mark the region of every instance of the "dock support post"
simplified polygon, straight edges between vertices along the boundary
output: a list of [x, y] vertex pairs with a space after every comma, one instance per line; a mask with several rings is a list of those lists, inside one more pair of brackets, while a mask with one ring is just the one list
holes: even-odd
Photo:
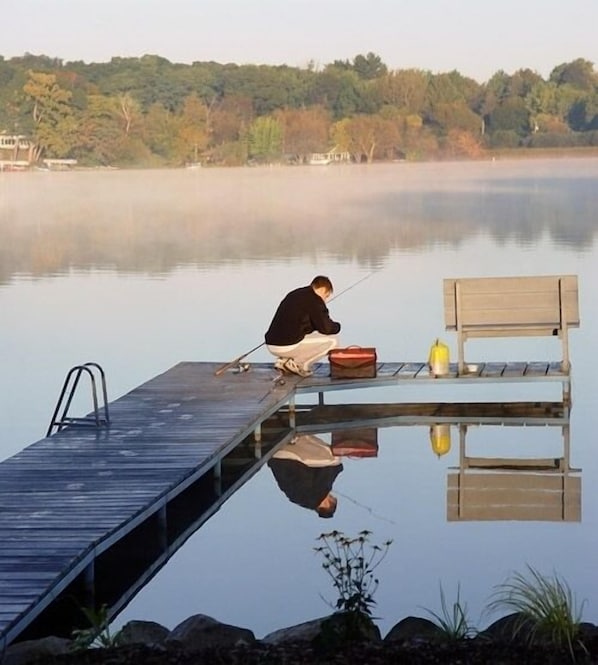
[[90, 562], [83, 572], [83, 581], [85, 601], [86, 607], [95, 608], [95, 560]]
[[261, 422], [255, 427], [254, 432], [254, 441], [257, 443], [261, 442], [262, 435], [262, 431]]
[[323, 406], [325, 402], [324, 401], [324, 394], [323, 392], [319, 392], [318, 395], [318, 404], [319, 406]]
[[289, 428], [294, 429], [296, 425], [296, 410], [295, 399], [294, 394], [290, 397], [288, 405], [289, 407]]
[[167, 509], [165, 503], [159, 510], [157, 514], [158, 534], [158, 539], [160, 548], [162, 551], [166, 551], [168, 544], [167, 514]]
[[222, 466], [220, 458], [213, 467], [213, 471], [214, 489], [216, 495], [221, 497], [222, 491], [222, 482], [221, 484], [222, 476]]

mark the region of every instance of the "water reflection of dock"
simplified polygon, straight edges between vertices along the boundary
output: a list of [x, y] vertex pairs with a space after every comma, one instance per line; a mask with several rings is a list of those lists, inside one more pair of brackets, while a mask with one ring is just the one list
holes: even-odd
[[[551, 402], [509, 403], [378, 404], [318, 405], [297, 413], [297, 430], [307, 432], [318, 432], [365, 424], [379, 427], [427, 425], [431, 428], [445, 428], [440, 436], [447, 437], [450, 448], [450, 430], [457, 430], [459, 434], [459, 467], [452, 467], [447, 478], [447, 518], [449, 522], [460, 521], [523, 520], [581, 522], [581, 469], [572, 468], [570, 462], [570, 437], [569, 410], [560, 403]], [[562, 437], [562, 453], [557, 457], [485, 457], [468, 455], [466, 447], [467, 433], [475, 426], [509, 426], [509, 435], [514, 427], [543, 426], [560, 428]]]
[[[444, 428], [441, 435], [447, 438], [450, 447], [450, 430], [457, 430], [459, 435], [459, 467], [452, 467], [447, 477], [447, 521], [581, 521], [581, 470], [570, 466], [570, 433], [569, 410], [560, 403], [548, 402], [516, 402], [512, 403], [450, 403], [319, 405], [307, 408], [297, 414], [297, 431], [316, 432], [346, 428], [357, 423], [361, 427], [424, 426]], [[562, 437], [562, 453], [557, 457], [493, 457], [472, 456], [467, 454], [466, 441], [468, 432], [475, 426], [505, 426], [505, 436], [512, 435], [514, 427], [541, 426], [560, 428]]]

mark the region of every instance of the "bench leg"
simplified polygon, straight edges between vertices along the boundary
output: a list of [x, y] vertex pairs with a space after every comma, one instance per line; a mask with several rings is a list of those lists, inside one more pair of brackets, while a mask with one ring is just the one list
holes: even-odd
[[562, 384], [563, 389], [562, 394], [563, 404], [565, 408], [566, 406], [567, 412], [571, 407], [571, 389], [570, 376], [569, 379]]
[[458, 346], [458, 374], [465, 374], [464, 348], [464, 338], [462, 332], [459, 331], [457, 340]]

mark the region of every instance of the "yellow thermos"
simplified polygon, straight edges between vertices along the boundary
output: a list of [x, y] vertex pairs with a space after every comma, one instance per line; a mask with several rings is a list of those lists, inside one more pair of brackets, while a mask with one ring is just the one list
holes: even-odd
[[430, 441], [433, 452], [439, 457], [449, 452], [451, 447], [451, 443], [450, 424], [435, 424], [430, 427]]
[[428, 362], [429, 364], [431, 373], [435, 376], [442, 376], [448, 374], [449, 370], [449, 350], [448, 346], [436, 339], [430, 350]]

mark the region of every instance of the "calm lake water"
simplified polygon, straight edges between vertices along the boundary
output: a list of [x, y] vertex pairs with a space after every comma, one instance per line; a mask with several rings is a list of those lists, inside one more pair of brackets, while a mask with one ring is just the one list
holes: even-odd
[[[595, 556], [598, 544], [596, 406], [598, 305], [593, 293], [598, 280], [598, 160], [590, 158], [497, 162], [148, 172], [0, 173], [0, 347], [2, 354], [0, 417], [0, 460], [43, 437], [67, 369], [85, 361], [97, 361], [106, 369], [111, 400], [182, 360], [227, 361], [260, 343], [275, 306], [286, 292], [322, 272], [333, 279], [338, 293], [356, 284], [330, 305], [332, 316], [343, 323], [340, 343], [377, 347], [380, 361], [424, 360], [435, 337], [441, 337], [456, 356], [455, 336], [443, 331], [442, 278], [450, 277], [571, 273], [579, 275], [581, 327], [569, 333], [574, 377], [569, 452], [559, 427], [470, 427], [467, 436], [467, 454], [482, 457], [564, 457], [581, 472], [581, 521], [447, 520], [447, 483], [459, 461], [458, 431], [452, 427], [450, 451], [439, 458], [432, 450], [427, 426], [380, 428], [378, 457], [346, 460], [333, 486], [340, 505], [330, 521], [290, 502], [279, 488], [269, 468], [263, 467], [183, 546], [119, 616], [117, 626], [132, 618], [157, 621], [171, 628], [186, 617], [199, 612], [254, 630], [256, 636], [328, 613], [334, 591], [313, 548], [320, 533], [336, 529], [352, 535], [369, 528], [373, 542], [394, 541], [378, 572], [380, 581], [375, 612], [383, 635], [403, 616], [440, 610], [440, 583], [451, 603], [459, 591], [473, 624], [483, 628], [492, 620], [482, 613], [494, 586], [530, 565], [544, 573], [562, 575], [585, 606], [584, 619], [598, 623], [598, 579]], [[530, 384], [520, 386], [385, 388], [361, 393], [332, 393], [326, 401], [481, 401], [558, 399], [558, 385]], [[559, 359], [560, 345], [553, 339], [474, 340], [467, 345], [469, 361]], [[250, 357], [255, 361], [270, 360], [263, 347]]]

